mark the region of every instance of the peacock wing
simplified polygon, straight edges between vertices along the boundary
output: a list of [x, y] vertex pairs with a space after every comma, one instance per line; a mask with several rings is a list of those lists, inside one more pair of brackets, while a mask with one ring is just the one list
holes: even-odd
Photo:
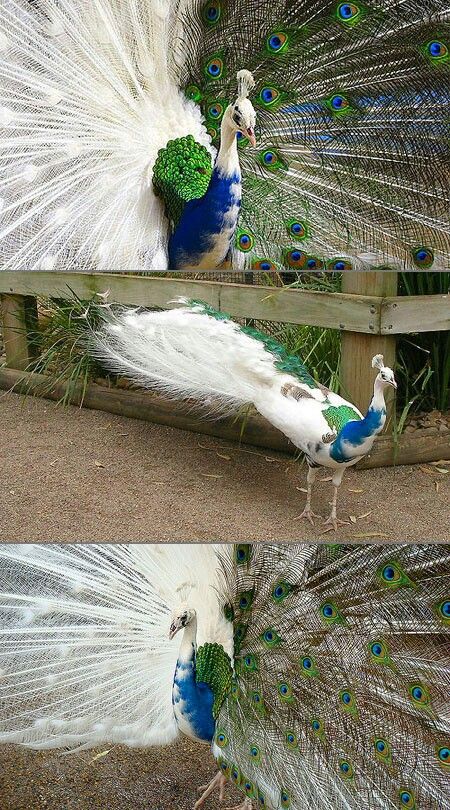
[[227, 104], [235, 99], [235, 72], [244, 67], [252, 71], [257, 82], [252, 100], [257, 109], [257, 151], [242, 137], [239, 142], [243, 179], [243, 208], [233, 256], [234, 267], [268, 271], [283, 267], [294, 270], [337, 270], [391, 267], [406, 270], [447, 268], [450, 255], [447, 176], [449, 123], [446, 111], [450, 99], [449, 18], [438, 0], [425, 5], [417, 0], [395, 1], [382, 5], [371, 0], [353, 2], [290, 0], [260, 0], [247, 4], [233, 0], [199, 0], [189, 4], [177, 42], [180, 55], [179, 82], [187, 95], [201, 105], [213, 143], [218, 143], [220, 121]]
[[325, 810], [358, 810], [363, 807], [395, 810], [448, 808], [449, 711], [446, 696], [449, 685], [448, 657], [450, 560], [449, 546], [431, 545], [288, 546], [236, 545], [233, 553], [223, 552], [222, 561], [226, 585], [223, 591], [229, 617], [233, 622], [235, 645], [235, 675], [233, 685], [219, 713], [213, 751], [222, 770], [258, 807]]
[[[171, 611], [177, 608], [184, 594], [195, 608], [204, 605], [216, 566], [216, 558], [212, 548], [151, 545], [12, 545], [0, 547], [0, 697], [2, 708], [0, 723], [0, 742], [20, 743], [36, 748], [87, 748], [106, 743], [140, 746], [169, 743], [177, 736], [177, 729], [172, 710], [171, 691], [179, 644], [168, 640]], [[215, 640], [213, 631], [199, 624], [199, 633]], [[205, 621], [214, 623], [213, 599]]]

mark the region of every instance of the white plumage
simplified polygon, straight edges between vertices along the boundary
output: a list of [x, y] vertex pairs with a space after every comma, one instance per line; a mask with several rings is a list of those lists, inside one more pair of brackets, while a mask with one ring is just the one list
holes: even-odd
[[0, 264], [4, 270], [46, 270], [83, 269], [135, 271], [167, 268], [168, 222], [161, 202], [153, 192], [151, 171], [159, 149], [170, 139], [191, 134], [214, 154], [197, 106], [182, 94], [177, 83], [177, 69], [173, 59], [173, 39], [175, 35], [177, 0], [153, 0], [147, 4], [137, 0], [94, 0], [88, 3], [78, 0], [44, 0], [32, 8], [22, 0], [2, 0], [0, 22], [2, 81], [0, 92], [0, 197], [2, 204], [0, 231]]
[[187, 600], [199, 615], [198, 642], [217, 641], [232, 655], [231, 641], [217, 597], [217, 558], [212, 546], [131, 545], [125, 546], [77, 546], [4, 545], [1, 554], [0, 595], [1, 611], [0, 702], [8, 707], [0, 722], [0, 742], [21, 743], [36, 748], [89, 748], [107, 742], [138, 747], [171, 742], [178, 733], [172, 707], [171, 691], [179, 644], [168, 639], [171, 613]]

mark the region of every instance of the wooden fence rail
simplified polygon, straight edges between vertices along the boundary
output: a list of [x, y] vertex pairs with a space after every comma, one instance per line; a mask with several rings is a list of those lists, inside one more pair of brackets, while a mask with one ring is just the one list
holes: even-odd
[[[109, 292], [109, 301], [122, 304], [164, 308], [177, 306], [175, 299], [180, 296], [203, 300], [235, 317], [284, 323], [310, 325], [335, 329], [342, 332], [341, 375], [341, 392], [362, 409], [366, 408], [372, 391], [374, 374], [371, 368], [371, 359], [374, 354], [383, 353], [387, 365], [393, 365], [395, 358], [396, 336], [404, 333], [450, 330], [450, 295], [397, 296], [397, 274], [389, 272], [367, 273], [349, 273], [343, 277], [342, 292], [324, 292], [266, 286], [237, 284], [213, 281], [107, 274], [35, 272], [26, 273], [0, 272], [0, 292], [3, 314], [3, 336], [8, 369], [24, 370], [29, 364], [33, 351], [27, 338], [27, 326], [36, 321], [36, 297], [71, 298], [74, 292], [79, 298], [89, 300], [97, 293]], [[449, 457], [450, 445], [448, 436], [440, 446], [441, 458]], [[0, 387], [5, 387], [9, 378], [4, 373]], [[437, 454], [430, 449], [430, 460]]]

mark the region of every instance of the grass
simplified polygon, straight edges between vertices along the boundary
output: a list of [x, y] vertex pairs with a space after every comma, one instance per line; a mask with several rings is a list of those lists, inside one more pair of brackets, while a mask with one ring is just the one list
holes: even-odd
[[82, 300], [72, 292], [72, 299], [55, 299], [51, 298], [39, 299], [39, 318], [36, 330], [28, 334], [37, 352], [37, 358], [30, 363], [27, 370], [48, 376], [48, 385], [42, 388], [43, 393], [52, 389], [55, 383], [66, 383], [64, 396], [60, 400], [62, 404], [68, 404], [72, 401], [75, 391], [81, 391], [81, 402], [83, 401], [87, 386], [94, 379], [105, 374], [98, 362], [88, 353], [88, 337], [90, 329], [98, 327], [102, 318], [102, 307], [100, 299], [95, 298], [88, 302]]

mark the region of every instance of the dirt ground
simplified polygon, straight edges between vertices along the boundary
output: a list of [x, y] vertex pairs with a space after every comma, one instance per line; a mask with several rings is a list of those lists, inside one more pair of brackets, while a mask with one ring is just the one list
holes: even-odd
[[[94, 750], [67, 755], [56, 752], [36, 752], [12, 746], [0, 748], [0, 810], [192, 810], [197, 796], [196, 788], [210, 780], [218, 770], [208, 747], [181, 737], [177, 744], [170, 747], [141, 750], [132, 750], [121, 747], [114, 747], [105, 755], [93, 760], [103, 750]], [[238, 803], [239, 794], [228, 784], [224, 808]], [[213, 793], [204, 810], [211, 810], [218, 807], [217, 796]]]
[[[75, 407], [64, 408], [48, 401], [0, 392], [0, 541], [237, 541], [337, 539], [395, 541], [449, 540], [450, 517], [450, 475], [430, 465], [346, 472], [340, 493], [339, 516], [352, 521], [335, 533], [324, 534], [321, 520], [314, 528], [298, 517], [304, 505], [305, 466], [283, 455], [154, 424]], [[313, 509], [325, 517], [329, 512], [331, 484], [319, 479], [313, 494]], [[326, 470], [318, 478], [327, 478]]]

